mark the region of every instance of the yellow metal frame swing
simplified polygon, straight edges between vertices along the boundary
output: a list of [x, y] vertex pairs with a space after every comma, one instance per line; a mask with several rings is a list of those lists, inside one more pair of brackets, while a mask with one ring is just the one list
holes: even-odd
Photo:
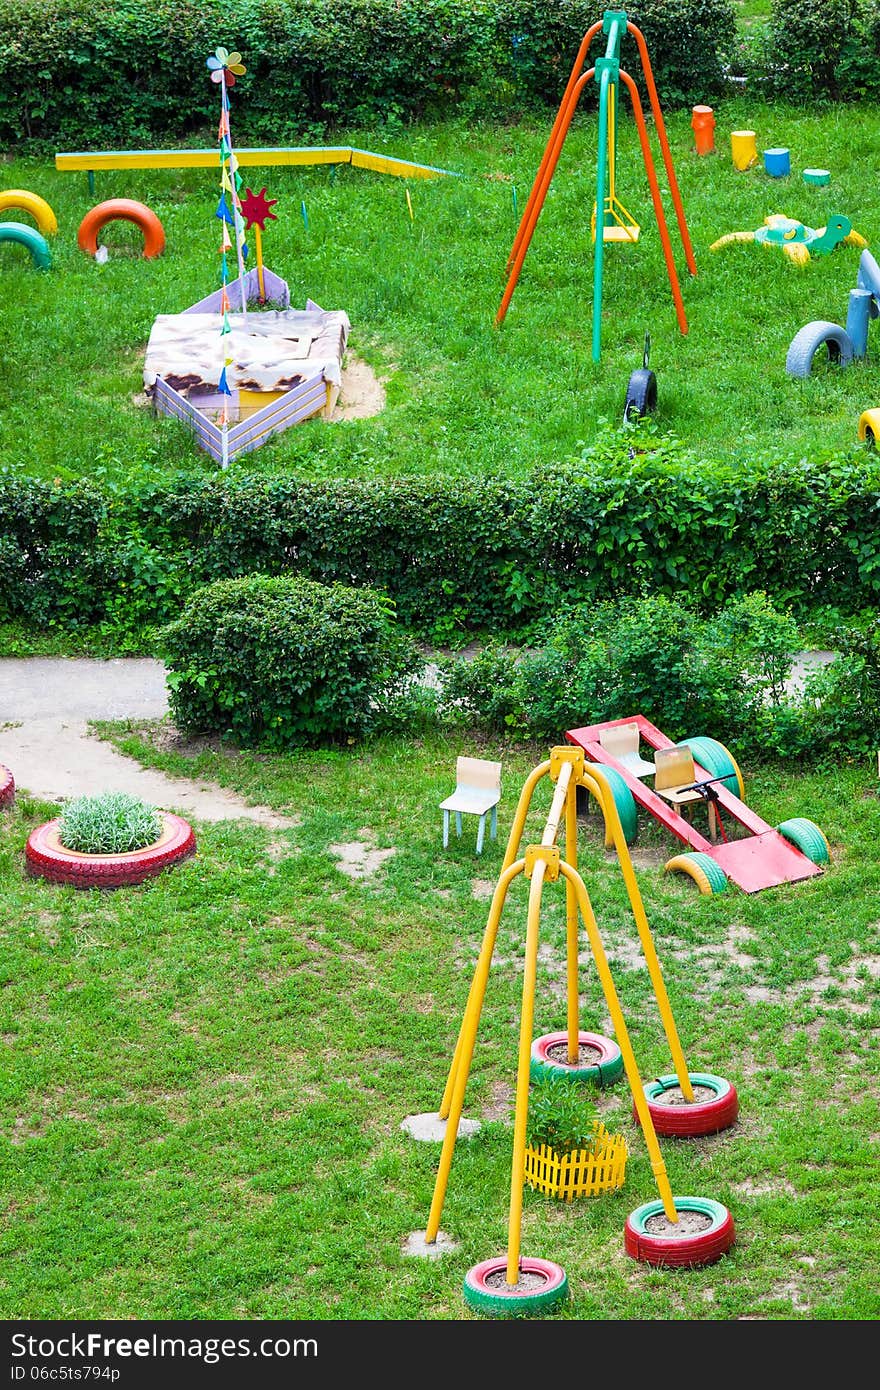
[[[616, 196], [615, 170], [616, 166], [616, 125], [615, 120], [616, 98], [616, 86], [612, 83], [608, 90], [608, 191], [604, 201], [602, 233], [602, 242], [638, 242], [641, 227]], [[594, 203], [591, 218], [591, 238], [594, 243], [596, 236], [597, 209]]]
[[[426, 1245], [436, 1241], [500, 919], [509, 888], [520, 874], [529, 879], [528, 908], [517, 1071], [506, 1276], [508, 1287], [518, 1284], [523, 1192], [541, 905], [544, 883], [564, 879], [566, 896], [568, 1062], [576, 1064], [579, 1056], [578, 919], [583, 921], [611, 1020], [666, 1217], [674, 1224], [679, 1219], [637, 1064], [589, 896], [577, 868], [577, 787], [582, 787], [595, 798], [604, 817], [606, 843], [615, 847], [677, 1077], [686, 1101], [693, 1103], [694, 1095], [613, 794], [602, 768], [585, 762], [583, 750], [566, 745], [552, 749], [549, 759], [532, 770], [522, 789], [493, 898], [439, 1113], [446, 1125], [425, 1236]], [[536, 785], [547, 775], [556, 785], [540, 843], [527, 846], [520, 857], [523, 830]], [[556, 843], [561, 821], [564, 825], [565, 858]]]

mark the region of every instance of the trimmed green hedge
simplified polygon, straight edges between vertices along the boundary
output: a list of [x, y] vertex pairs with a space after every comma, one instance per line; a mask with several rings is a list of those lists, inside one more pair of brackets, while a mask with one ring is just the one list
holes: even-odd
[[53, 484], [10, 479], [0, 482], [0, 617], [73, 633], [100, 624], [117, 639], [169, 622], [195, 588], [215, 580], [253, 574], [294, 574], [322, 582], [371, 587], [392, 597], [401, 623], [437, 642], [450, 641], [457, 634], [522, 631], [560, 604], [638, 594], [693, 594], [704, 609], [759, 588], [803, 618], [818, 606], [856, 614], [876, 602], [880, 593], [880, 462], [871, 456], [833, 458], [823, 463], [755, 461], [747, 473], [677, 457], [662, 448], [629, 459], [604, 453], [539, 471], [524, 482], [457, 479], [343, 480], [329, 484], [253, 476], [176, 476], [123, 493], [108, 493], [87, 482]]
[[381, 724], [390, 706], [422, 668], [413, 640], [397, 626], [392, 604], [383, 595], [338, 584], [324, 585], [290, 576], [254, 576], [210, 584], [192, 595], [178, 618], [160, 633], [160, 647], [169, 671], [169, 705], [177, 726], [185, 731], [231, 733], [241, 745], [277, 749], [357, 738]]
[[[209, 0], [45, 0], [0, 0], [0, 140], [26, 150], [129, 147], [214, 139], [218, 92], [207, 76], [206, 59], [219, 45], [242, 53], [248, 73], [235, 84], [235, 139], [239, 145], [314, 143], [333, 127], [406, 121], [445, 112], [492, 119], [513, 108], [559, 104], [584, 34], [607, 11], [592, 0], [462, 0]], [[724, 53], [734, 38], [733, 0], [645, 0], [627, 15], [644, 33], [661, 101], [668, 106], [706, 100], [723, 90]], [[641, 65], [634, 39], [627, 33], [620, 46], [623, 65], [640, 81]], [[606, 52], [601, 34], [591, 44], [590, 59]]]

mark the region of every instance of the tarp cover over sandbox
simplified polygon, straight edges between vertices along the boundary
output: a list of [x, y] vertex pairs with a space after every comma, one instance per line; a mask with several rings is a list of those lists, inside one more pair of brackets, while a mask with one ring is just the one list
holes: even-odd
[[[345, 311], [325, 311], [309, 299], [304, 310], [290, 309], [288, 286], [268, 269], [262, 271], [267, 302], [283, 307], [227, 314], [228, 330], [223, 340], [223, 353], [219, 353], [220, 291], [180, 313], [157, 315], [151, 331], [144, 362], [144, 386], [156, 409], [190, 424], [199, 443], [222, 463], [257, 447], [268, 438], [295, 423], [318, 414], [329, 417], [338, 395], [350, 322]], [[255, 271], [244, 276], [245, 302], [256, 295]], [[240, 302], [239, 280], [228, 286], [229, 303]], [[217, 423], [225, 402], [230, 423], [224, 430]], [[224, 399], [219, 387], [223, 369], [228, 390]]]

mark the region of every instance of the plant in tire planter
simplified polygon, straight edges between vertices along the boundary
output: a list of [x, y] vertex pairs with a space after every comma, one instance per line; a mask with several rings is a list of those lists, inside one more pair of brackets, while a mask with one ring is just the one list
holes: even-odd
[[61, 816], [38, 827], [27, 839], [25, 864], [30, 875], [80, 888], [101, 887], [109, 888], [137, 884], [195, 852], [195, 836], [189, 824], [180, 817], [157, 809], [128, 793], [110, 792], [92, 796], [83, 796], [70, 801]]
[[15, 782], [12, 772], [4, 766], [0, 764], [0, 807], [12, 805], [15, 798]]
[[623, 1135], [611, 1135], [600, 1122], [594, 1107], [585, 1101], [582, 1087], [573, 1087], [565, 1076], [552, 1072], [534, 1079], [531, 1085], [523, 1179], [532, 1189], [570, 1201], [576, 1196], [589, 1195], [623, 1186], [628, 1148]]

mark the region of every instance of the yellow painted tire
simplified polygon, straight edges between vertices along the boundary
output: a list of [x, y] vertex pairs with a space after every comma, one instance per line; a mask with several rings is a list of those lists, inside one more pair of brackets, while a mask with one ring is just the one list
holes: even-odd
[[712, 895], [724, 892], [727, 886], [727, 878], [720, 866], [707, 854], [697, 851], [676, 855], [664, 865], [664, 872], [681, 872], [691, 877], [703, 895]]
[[863, 412], [860, 417], [858, 427], [858, 438], [870, 448], [876, 447], [880, 432], [880, 409], [873, 408]]
[[44, 235], [51, 235], [57, 233], [58, 227], [56, 215], [47, 201], [38, 195], [27, 190], [17, 189], [0, 190], [0, 211], [13, 208], [25, 210], [33, 217], [40, 232]]

